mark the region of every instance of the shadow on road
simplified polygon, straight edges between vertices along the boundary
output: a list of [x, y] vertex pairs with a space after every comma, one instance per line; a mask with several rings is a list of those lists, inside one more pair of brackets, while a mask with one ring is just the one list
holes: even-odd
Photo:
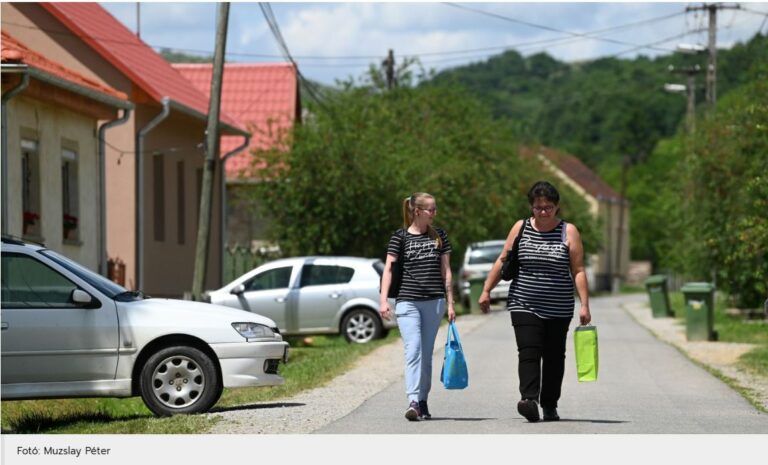
[[219, 407], [211, 409], [209, 413], [228, 412], [246, 410], [251, 410], [275, 408], [292, 407], [299, 407], [307, 405], [303, 403], [291, 402], [278, 402], [276, 403], [250, 404], [228, 407]]
[[433, 417], [430, 419], [426, 421], [432, 422], [435, 421], [478, 421], [497, 420], [497, 418], [461, 418], [441, 417]]

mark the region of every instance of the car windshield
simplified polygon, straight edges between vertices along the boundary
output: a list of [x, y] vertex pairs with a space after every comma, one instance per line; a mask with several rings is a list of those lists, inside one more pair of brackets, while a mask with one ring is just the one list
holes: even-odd
[[119, 295], [130, 292], [121, 286], [67, 258], [51, 250], [46, 249], [39, 252], [68, 270], [104, 294], [113, 299]]
[[481, 264], [490, 264], [494, 263], [501, 253], [503, 248], [503, 244], [498, 245], [473, 248], [470, 252], [469, 260], [468, 264], [472, 265]]

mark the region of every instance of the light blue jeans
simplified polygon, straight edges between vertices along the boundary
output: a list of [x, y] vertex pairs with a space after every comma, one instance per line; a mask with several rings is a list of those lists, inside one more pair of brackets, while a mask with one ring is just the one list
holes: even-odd
[[406, 392], [409, 401], [427, 400], [431, 387], [433, 350], [436, 337], [446, 306], [445, 298], [435, 300], [421, 301], [403, 301], [396, 304], [395, 312], [400, 332], [404, 343], [405, 355], [405, 380]]

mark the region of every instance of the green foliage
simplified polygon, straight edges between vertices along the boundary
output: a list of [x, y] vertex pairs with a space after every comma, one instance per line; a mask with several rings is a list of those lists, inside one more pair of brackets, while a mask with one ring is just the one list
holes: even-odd
[[209, 55], [205, 56], [195, 55], [174, 51], [173, 49], [161, 48], [159, 53], [164, 59], [170, 63], [213, 63], [213, 56]]
[[633, 252], [653, 257], [658, 264], [697, 280], [717, 280], [718, 289], [731, 294], [739, 307], [758, 307], [768, 295], [768, 222], [765, 215], [768, 210], [768, 78], [768, 62], [756, 64], [750, 72], [756, 79], [726, 95], [718, 102], [717, 111], [700, 117], [693, 137], [682, 134], [659, 145], [644, 167], [636, 169], [638, 183], [629, 193], [634, 205], [634, 223], [644, 225], [633, 244]]
[[[529, 213], [525, 193], [536, 180], [548, 177], [536, 161], [519, 159], [513, 127], [504, 120], [494, 120], [482, 103], [456, 88], [434, 85], [409, 88], [407, 78], [400, 80], [400, 87], [385, 92], [379, 75], [373, 74], [367, 85], [349, 85], [316, 108], [310, 122], [295, 128], [289, 141], [291, 152], [258, 153], [256, 162], [266, 161], [268, 168], [256, 194], [273, 220], [273, 237], [288, 255], [320, 254], [383, 257], [390, 234], [402, 224], [402, 200], [414, 192], [425, 191], [435, 195], [439, 209], [436, 225], [446, 229], [454, 247], [453, 264], [457, 266], [466, 244], [472, 241], [506, 237], [513, 222]], [[566, 219], [578, 225], [590, 250], [595, 250], [595, 227], [587, 218], [587, 206], [576, 194], [561, 186]]]

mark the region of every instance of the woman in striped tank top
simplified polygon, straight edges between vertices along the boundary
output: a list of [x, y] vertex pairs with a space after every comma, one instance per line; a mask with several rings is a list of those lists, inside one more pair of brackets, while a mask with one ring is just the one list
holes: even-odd
[[563, 379], [567, 331], [574, 312], [574, 284], [580, 300], [579, 320], [582, 325], [591, 321], [588, 298], [588, 284], [583, 262], [583, 246], [578, 229], [558, 218], [560, 195], [549, 182], [539, 181], [527, 193], [533, 216], [515, 223], [509, 234], [502, 252], [489, 274], [479, 301], [481, 309], [487, 313], [490, 308], [490, 291], [500, 282], [502, 263], [519, 232], [523, 228], [519, 244], [519, 276], [511, 283], [507, 303], [515, 333], [519, 360], [518, 369], [521, 399], [518, 403], [518, 412], [531, 422], [539, 421], [538, 402], [542, 407], [544, 421], [559, 421], [557, 409]]

